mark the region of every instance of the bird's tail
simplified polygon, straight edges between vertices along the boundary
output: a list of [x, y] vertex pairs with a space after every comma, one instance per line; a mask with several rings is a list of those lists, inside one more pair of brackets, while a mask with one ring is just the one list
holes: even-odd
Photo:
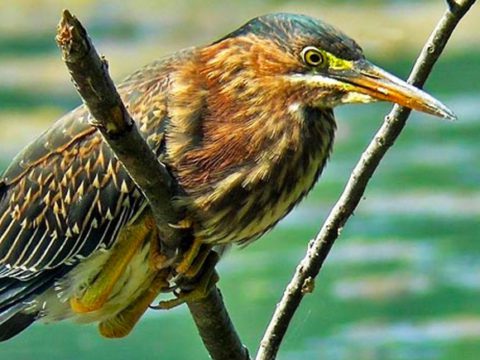
[[29, 290], [31, 281], [24, 282], [13, 278], [2, 278], [0, 281], [0, 341], [4, 341], [9, 339], [19, 333], [35, 321], [36, 315], [35, 313], [29, 314], [24, 313], [28, 306], [28, 302], [32, 299], [32, 291]]
[[31, 305], [35, 298], [54, 285], [59, 276], [59, 271], [48, 271], [28, 280], [24, 281], [14, 278], [8, 277], [0, 278], [0, 342], [10, 339], [25, 329], [35, 321], [38, 317], [38, 312], [31, 310]]
[[22, 313], [23, 308], [20, 306], [13, 306], [6, 311], [0, 314], [0, 342], [8, 340], [21, 332], [34, 322], [36, 320], [37, 314], [35, 313]]

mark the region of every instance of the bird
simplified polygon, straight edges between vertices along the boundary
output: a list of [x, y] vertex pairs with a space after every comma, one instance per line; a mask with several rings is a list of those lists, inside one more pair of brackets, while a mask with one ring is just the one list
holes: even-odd
[[[288, 214], [313, 187], [325, 166], [332, 149], [336, 128], [333, 109], [339, 105], [387, 101], [443, 118], [454, 119], [455, 114], [438, 100], [368, 61], [359, 45], [344, 33], [323, 21], [302, 14], [276, 13], [257, 17], [225, 36], [209, 44], [185, 49], [148, 64], [125, 79], [118, 87], [121, 97], [153, 153], [165, 165], [181, 190], [172, 205], [186, 214], [185, 226], [192, 230], [191, 258], [173, 269], [174, 273], [187, 274], [190, 268], [203, 268], [210, 255], [202, 255], [201, 247], [244, 245], [256, 240]], [[62, 117], [15, 157], [0, 179], [0, 341], [9, 340], [36, 321], [51, 322], [69, 319], [82, 323], [98, 323], [100, 334], [112, 338], [126, 336], [160, 292], [170, 291], [169, 276], [154, 260], [159, 253], [155, 222], [147, 200], [97, 130], [89, 124], [92, 116], [83, 104]]]

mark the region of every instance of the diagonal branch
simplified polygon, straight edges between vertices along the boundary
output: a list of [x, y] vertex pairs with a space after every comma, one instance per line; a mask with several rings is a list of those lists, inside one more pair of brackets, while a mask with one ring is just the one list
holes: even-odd
[[57, 32], [56, 40], [62, 52], [62, 57], [69, 71], [75, 86], [93, 117], [91, 124], [101, 132], [104, 138], [148, 200], [152, 208], [164, 247], [171, 249], [177, 248], [184, 234], [178, 228], [167, 225], [179, 223], [180, 217], [173, 208], [171, 200], [175, 192], [175, 186], [174, 181], [163, 164], [159, 162], [139, 132], [133, 120], [126, 109], [108, 72], [108, 65], [105, 59], [99, 57], [84, 27], [68, 10], [64, 10]]
[[[173, 208], [171, 199], [176, 195], [176, 184], [164, 165], [160, 163], [139, 132], [133, 120], [126, 109], [109, 75], [106, 60], [99, 57], [85, 29], [78, 20], [65, 9], [57, 31], [57, 42], [62, 52], [63, 59], [69, 71], [76, 88], [93, 117], [91, 124], [100, 131], [103, 137], [148, 200], [154, 214], [161, 238], [163, 252], [168, 256], [174, 256], [180, 244], [188, 234], [177, 228], [170, 225], [178, 223], [182, 216]], [[245, 360], [249, 358], [248, 351], [242, 344], [230, 319], [218, 289], [214, 286], [205, 298], [188, 304], [191, 313], [204, 343], [212, 359], [217, 360], [229, 359], [236, 360]]]
[[[345, 224], [357, 206], [371, 177], [385, 154], [400, 134], [406, 123], [410, 110], [396, 105], [386, 117], [383, 125], [365, 151], [353, 171], [343, 193], [331, 212], [317, 236], [310, 244], [306, 255], [297, 268], [293, 277], [288, 285], [267, 329], [261, 342], [256, 359], [261, 360], [270, 360], [275, 358], [281, 343], [297, 308], [300, 304], [304, 295], [313, 291], [314, 279], [318, 274], [330, 250]], [[443, 15], [419, 56], [409, 78], [409, 82], [419, 87], [423, 85], [458, 23], [476, 0], [448, 0], [449, 7]]]

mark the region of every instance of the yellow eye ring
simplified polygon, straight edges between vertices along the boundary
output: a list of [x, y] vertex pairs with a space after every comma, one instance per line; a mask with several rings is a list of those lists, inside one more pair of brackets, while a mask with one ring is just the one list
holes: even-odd
[[317, 48], [312, 46], [308, 46], [302, 50], [301, 57], [302, 55], [303, 60], [306, 64], [311, 66], [318, 67], [323, 65], [327, 62], [326, 61], [324, 54], [318, 49]]

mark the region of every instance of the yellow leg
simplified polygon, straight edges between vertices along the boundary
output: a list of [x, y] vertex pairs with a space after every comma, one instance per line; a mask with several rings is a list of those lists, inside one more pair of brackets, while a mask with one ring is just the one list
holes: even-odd
[[148, 288], [139, 296], [129, 306], [113, 317], [101, 322], [99, 325], [99, 331], [104, 337], [111, 338], [118, 338], [123, 337], [129, 334], [135, 325], [148, 308], [150, 304], [154, 301], [158, 294], [169, 285], [166, 279], [168, 275], [168, 271], [164, 271], [158, 273]]
[[[185, 272], [181, 273], [184, 277], [188, 279], [192, 279], [194, 278], [201, 272], [205, 265], [207, 259], [211, 252], [211, 248], [208, 246], [203, 245], [200, 249], [193, 261]], [[177, 268], [177, 273], [178, 271], [178, 266]]]
[[158, 236], [153, 236], [150, 242], [149, 261], [150, 267], [155, 270], [160, 270], [164, 269], [168, 267], [172, 264], [173, 260], [168, 258], [165, 254], [162, 254], [160, 246]]
[[200, 277], [192, 283], [186, 284], [193, 288], [192, 290], [188, 291], [181, 290], [180, 293], [176, 294], [176, 298], [170, 300], [162, 301], [157, 305], [151, 307], [157, 309], [170, 309], [180, 305], [186, 302], [196, 301], [205, 297], [212, 286], [214, 286], [219, 279], [218, 275], [215, 270], [215, 266], [219, 259], [219, 257], [217, 253], [213, 251], [209, 251], [207, 256], [202, 263], [201, 268], [204, 272], [198, 276]]
[[80, 297], [71, 297], [70, 302], [71, 309], [78, 313], [88, 313], [100, 309], [106, 302], [117, 282], [124, 272], [132, 258], [145, 242], [148, 237], [152, 237], [152, 233], [156, 236], [156, 228], [154, 220], [150, 215], [146, 217], [141, 217], [137, 222], [122, 229], [113, 248], [111, 250], [111, 254], [98, 275]]
[[186, 274], [192, 266], [201, 252], [202, 251], [206, 251], [207, 255], [210, 250], [209, 246], [203, 243], [203, 241], [199, 238], [194, 238], [193, 242], [186, 252], [183, 255], [182, 259], [179, 264], [175, 268], [176, 272], [181, 275]]

